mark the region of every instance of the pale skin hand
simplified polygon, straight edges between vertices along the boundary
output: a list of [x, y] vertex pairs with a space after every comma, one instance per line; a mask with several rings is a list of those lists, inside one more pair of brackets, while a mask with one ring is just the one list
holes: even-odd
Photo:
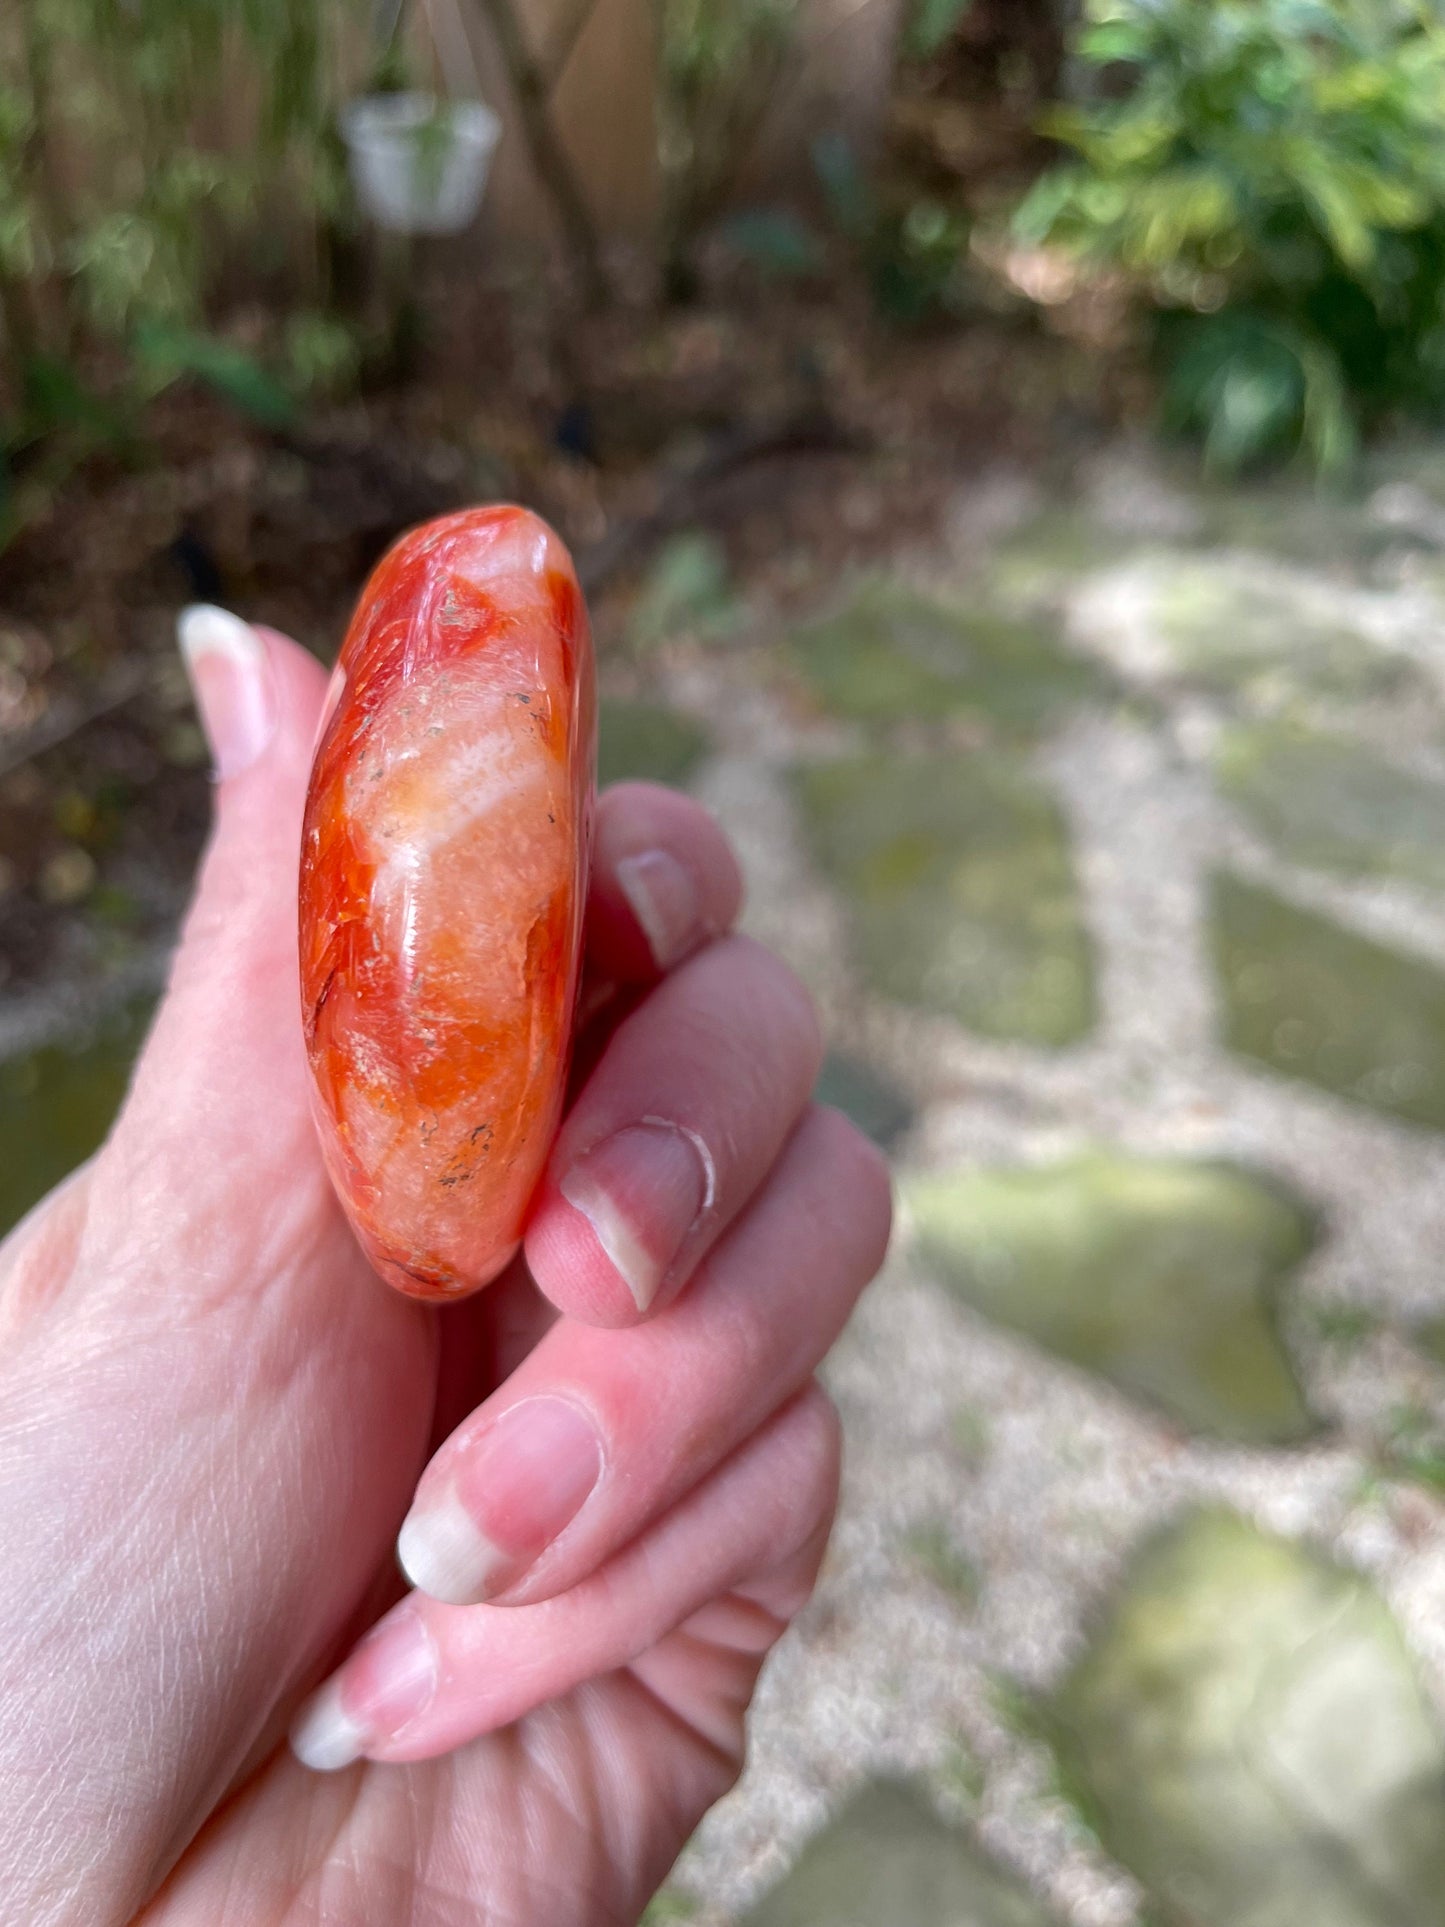
[[[603, 804], [590, 923], [592, 1000], [621, 985], [634, 1004], [573, 1105], [519, 1263], [499, 1286], [439, 1316], [391, 1293], [370, 1275], [329, 1192], [309, 1120], [297, 1009], [294, 904], [297, 828], [325, 675], [283, 638], [200, 623], [192, 663], [220, 772], [217, 827], [171, 984], [121, 1119], [105, 1149], [0, 1247], [0, 1916], [37, 1927], [461, 1924], [633, 1922], [696, 1821], [739, 1771], [745, 1711], [762, 1658], [811, 1590], [832, 1517], [837, 1423], [810, 1376], [884, 1252], [889, 1188], [878, 1157], [841, 1118], [806, 1105], [819, 1047], [804, 995], [778, 962], [725, 931], [738, 906], [737, 870], [714, 825], [685, 799], [630, 785]], [[357, 1762], [325, 1774], [304, 1767], [284, 1742], [301, 1700], [389, 1607], [387, 1624], [302, 1713], [296, 1744], [312, 1758]], [[392, 1549], [429, 1455], [408, 1534], [408, 1569], [464, 1606], [405, 1591]], [[563, 1418], [521, 1450], [498, 1421], [519, 1405]], [[601, 1139], [647, 1123], [580, 1166]]]

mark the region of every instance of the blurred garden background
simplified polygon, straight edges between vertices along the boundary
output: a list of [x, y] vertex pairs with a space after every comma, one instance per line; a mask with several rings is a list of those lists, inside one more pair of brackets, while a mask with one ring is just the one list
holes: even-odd
[[736, 837], [749, 878], [748, 922], [818, 993], [833, 1046], [823, 1087], [894, 1156], [901, 1215], [891, 1263], [829, 1369], [850, 1440], [842, 1520], [820, 1595], [764, 1680], [747, 1776], [691, 1844], [648, 1919], [774, 1927], [1438, 1927], [1445, 1919], [1445, 9], [1427, 0], [12, 0], [0, 21], [0, 1228], [96, 1145], [122, 1092], [208, 822], [206, 756], [172, 638], [182, 604], [214, 599], [332, 655], [365, 572], [404, 527], [466, 502], [506, 496], [539, 509], [571, 543], [592, 602], [602, 670], [604, 771], [690, 786]]

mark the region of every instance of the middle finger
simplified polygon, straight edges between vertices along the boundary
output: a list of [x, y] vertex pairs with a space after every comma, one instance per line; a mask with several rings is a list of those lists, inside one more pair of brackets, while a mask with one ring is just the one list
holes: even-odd
[[521, 1605], [568, 1590], [688, 1492], [804, 1384], [837, 1335], [883, 1255], [889, 1229], [887, 1168], [872, 1145], [836, 1112], [814, 1107], [796, 1131], [761, 1195], [710, 1258], [687, 1296], [651, 1322], [625, 1332], [604, 1332], [560, 1319], [507, 1383], [444, 1443], [424, 1475], [397, 1547], [405, 1571], [417, 1588], [454, 1605], [499, 1598]]

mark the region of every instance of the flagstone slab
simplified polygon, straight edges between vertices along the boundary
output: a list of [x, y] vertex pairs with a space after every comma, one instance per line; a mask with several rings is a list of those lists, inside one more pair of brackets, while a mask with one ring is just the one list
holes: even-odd
[[1215, 757], [1216, 776], [1225, 795], [1239, 808], [1262, 839], [1290, 862], [1347, 874], [1397, 879], [1445, 890], [1445, 783], [1400, 768], [1376, 750], [1343, 735], [1273, 722], [1232, 727], [1224, 734]]
[[863, 1789], [831, 1825], [807, 1844], [792, 1870], [746, 1919], [742, 1927], [1051, 1927], [1053, 1917], [1019, 1880], [985, 1855], [966, 1833], [941, 1821], [909, 1786], [881, 1780]]
[[683, 786], [708, 752], [708, 734], [697, 722], [660, 704], [604, 699], [599, 707], [598, 780], [601, 786], [628, 779], [643, 779], [675, 786]]
[[814, 1094], [816, 1101], [833, 1106], [845, 1114], [883, 1150], [891, 1150], [913, 1122], [913, 1106], [901, 1091], [869, 1065], [843, 1051], [830, 1051], [821, 1070]]
[[1228, 872], [1214, 879], [1211, 903], [1211, 939], [1222, 1008], [1223, 1040], [1230, 1050], [1281, 1074], [1411, 1123], [1445, 1130], [1445, 973], [1424, 958], [1395, 950]]
[[1391, 1614], [1368, 1581], [1307, 1547], [1269, 1534], [1234, 1512], [1211, 1508], [1187, 1515], [1139, 1550], [1082, 1656], [1049, 1704], [1047, 1718], [1065, 1773], [1105, 1846], [1147, 1889], [1147, 1917], [1197, 1927], [1437, 1927], [1445, 1918], [1445, 1742]]
[[132, 1065], [150, 1020], [151, 1000], [143, 998], [60, 1041], [0, 1065], [0, 1235], [12, 1227], [44, 1194], [93, 1153], [103, 1141], [127, 1089]]
[[1049, 618], [1008, 612], [981, 600], [976, 604], [948, 601], [887, 578], [869, 578], [844, 605], [796, 629], [789, 644], [792, 661], [818, 702], [833, 714], [867, 723], [933, 722], [944, 716], [973, 715], [1011, 733], [1033, 733], [1105, 687], [1097, 666], [1061, 647], [1057, 624]]
[[1243, 1443], [1290, 1443], [1315, 1427], [1279, 1333], [1275, 1314], [1279, 1291], [1316, 1242], [1314, 1214], [1276, 1184], [1228, 1164], [1138, 1157], [1099, 1151], [1049, 1165], [918, 1175], [903, 1190], [924, 1261], [951, 1290], [989, 1317], [1162, 1409], [1183, 1428]]
[[821, 869], [843, 896], [856, 960], [872, 988], [887, 998], [948, 1014], [982, 1035], [1050, 1046], [1063, 1046], [1085, 1036], [1096, 1018], [1093, 962], [1063, 817], [1054, 799], [1022, 761], [1002, 753], [964, 755], [877, 755], [804, 768], [797, 779], [803, 814]]

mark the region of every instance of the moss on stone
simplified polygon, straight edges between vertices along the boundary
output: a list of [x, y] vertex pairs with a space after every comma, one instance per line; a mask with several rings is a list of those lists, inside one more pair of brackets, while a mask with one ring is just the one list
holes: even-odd
[[1165, 1919], [1249, 1927], [1418, 1927], [1445, 1919], [1445, 1746], [1385, 1604], [1363, 1578], [1226, 1510], [1208, 1509], [1187, 1516], [1139, 1551], [1087, 1649], [1046, 1710], [1061, 1764], [1108, 1851], [1137, 1877]]
[[1438, 889], [1445, 888], [1445, 784], [1401, 770], [1376, 751], [1344, 736], [1285, 724], [1267, 723], [1232, 727], [1222, 738], [1215, 761], [1220, 787], [1264, 839], [1289, 861], [1345, 873], [1399, 878]]
[[870, 1066], [844, 1052], [831, 1051], [825, 1059], [814, 1093], [816, 1101], [839, 1109], [883, 1150], [891, 1150], [913, 1122], [913, 1108], [906, 1096]]
[[1211, 915], [1212, 946], [1223, 1008], [1224, 1040], [1230, 1049], [1273, 1070], [1408, 1122], [1445, 1130], [1445, 974], [1424, 959], [1405, 955], [1226, 872], [1214, 879]]
[[898, 1001], [947, 1013], [981, 1034], [1045, 1045], [1067, 1045], [1087, 1033], [1095, 1018], [1092, 960], [1061, 813], [1052, 798], [1020, 761], [1001, 755], [899, 757], [883, 754], [803, 769], [798, 780], [804, 816], [821, 866], [846, 900], [858, 963], [874, 989]]
[[832, 1824], [805, 1846], [795, 1866], [747, 1918], [744, 1927], [1050, 1927], [1051, 1915], [1020, 1882], [989, 1859], [967, 1834], [942, 1822], [909, 1786], [881, 1780], [864, 1788]]
[[933, 1584], [964, 1608], [972, 1608], [977, 1602], [982, 1583], [979, 1571], [974, 1562], [960, 1550], [946, 1521], [933, 1519], [914, 1528], [907, 1536], [906, 1549], [911, 1560]]
[[835, 714], [871, 723], [930, 722], [942, 716], [971, 714], [1011, 732], [1033, 732], [1101, 689], [1100, 673], [1091, 663], [1062, 649], [1054, 622], [991, 608], [950, 603], [884, 577], [864, 581], [845, 605], [797, 630], [790, 641], [791, 659], [820, 703]]
[[14, 1225], [44, 1194], [97, 1149], [105, 1137], [127, 1089], [132, 1065], [149, 1023], [151, 1004], [147, 998], [114, 1012], [69, 1039], [0, 1065], [0, 1142], [6, 1148], [0, 1162], [0, 1235]]
[[656, 703], [604, 700], [600, 707], [598, 780], [601, 785], [638, 778], [674, 785], [684, 784], [708, 751], [708, 735], [694, 720]]
[[1309, 1433], [1313, 1423], [1278, 1334], [1274, 1308], [1279, 1288], [1314, 1245], [1312, 1213], [1276, 1186], [1234, 1166], [1098, 1152], [1047, 1166], [919, 1176], [904, 1191], [924, 1257], [943, 1282], [980, 1311], [1161, 1408], [1189, 1429], [1248, 1443], [1292, 1441]]
[[1176, 671], [1191, 681], [1229, 696], [1266, 685], [1284, 692], [1353, 699], [1371, 695], [1397, 695], [1423, 685], [1419, 670], [1406, 658], [1382, 648], [1336, 614], [1316, 575], [1295, 580], [1289, 572], [1242, 557], [1181, 555], [1156, 574], [1152, 622]]

